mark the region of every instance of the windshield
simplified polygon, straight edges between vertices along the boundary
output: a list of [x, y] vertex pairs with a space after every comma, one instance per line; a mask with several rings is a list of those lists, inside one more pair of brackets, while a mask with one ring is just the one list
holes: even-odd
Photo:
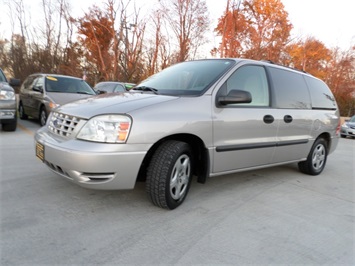
[[235, 61], [227, 59], [213, 59], [209, 60], [189, 61], [174, 65], [148, 78], [138, 85], [137, 88], [148, 88], [153, 89], [160, 94], [175, 95], [181, 96], [186, 95], [197, 96], [203, 93], [220, 77], [235, 64]]
[[94, 90], [83, 80], [74, 78], [67, 77], [51, 76], [47, 76], [45, 79], [45, 87], [47, 92], [71, 93], [88, 94], [92, 95], [96, 94]]
[[0, 68], [0, 82], [7, 82], [7, 80], [4, 74]]
[[109, 92], [121, 92], [125, 91], [125, 89], [123, 85], [119, 83], [101, 82], [103, 83], [98, 83], [95, 87], [96, 90], [99, 90]]

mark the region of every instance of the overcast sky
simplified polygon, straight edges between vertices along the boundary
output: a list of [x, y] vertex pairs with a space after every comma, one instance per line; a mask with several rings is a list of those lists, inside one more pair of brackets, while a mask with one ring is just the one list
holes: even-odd
[[[293, 36], [304, 37], [312, 36], [321, 41], [329, 48], [338, 46], [346, 51], [353, 45], [355, 45], [355, 0], [281, 0], [285, 7], [285, 9], [288, 13], [290, 22], [293, 24], [294, 28], [291, 33]], [[211, 30], [216, 27], [218, 18], [222, 15], [228, 0], [206, 0], [212, 21]], [[79, 16], [85, 12], [94, 4], [101, 5], [103, 1], [87, 0], [71, 0], [71, 4], [75, 15]], [[42, 0], [23, 0], [26, 6], [31, 12], [31, 18], [38, 18], [38, 8]], [[3, 15], [0, 23], [0, 37], [10, 33], [6, 28], [6, 21], [8, 18]], [[140, 1], [143, 8], [148, 10], [153, 7], [156, 0], [136, 0], [137, 4]], [[218, 46], [218, 40], [213, 39], [213, 35], [211, 32], [211, 46]], [[4, 3], [13, 0], [0, 0], [0, 6], [5, 7]]]

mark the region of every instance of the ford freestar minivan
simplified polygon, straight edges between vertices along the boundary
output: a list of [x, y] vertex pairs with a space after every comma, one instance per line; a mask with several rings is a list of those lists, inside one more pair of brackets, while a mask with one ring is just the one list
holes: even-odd
[[319, 175], [324, 168], [329, 154], [335, 150], [339, 137], [339, 114], [336, 102], [330, 90], [324, 82], [308, 74], [268, 62], [239, 59], [211, 59], [179, 63], [166, 69], [142, 82], [129, 92], [96, 96], [61, 106], [52, 112], [45, 127], [39, 129], [35, 136], [36, 156], [46, 164], [51, 170], [81, 186], [88, 188], [109, 190], [116, 189], [132, 189], [138, 179], [145, 180], [147, 193], [154, 204], [162, 208], [173, 209], [180, 205], [186, 197], [193, 176], [196, 176], [198, 182], [204, 183], [208, 177], [297, 162], [301, 172], [312, 175]]

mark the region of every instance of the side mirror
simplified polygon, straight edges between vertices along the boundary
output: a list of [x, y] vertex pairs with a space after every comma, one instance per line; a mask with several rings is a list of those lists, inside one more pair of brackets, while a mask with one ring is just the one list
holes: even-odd
[[97, 89], [96, 94], [101, 95], [102, 94], [106, 94], [107, 92], [106, 91], [98, 90]]
[[20, 86], [21, 82], [20, 83], [20, 79], [17, 79], [11, 78], [9, 82], [10, 86], [16, 87]]
[[232, 90], [225, 96], [219, 96], [217, 100], [218, 104], [221, 105], [235, 104], [242, 103], [251, 103], [252, 99], [250, 92], [241, 90]]
[[34, 91], [38, 92], [43, 93], [43, 88], [38, 86], [35, 86], [31, 89]]

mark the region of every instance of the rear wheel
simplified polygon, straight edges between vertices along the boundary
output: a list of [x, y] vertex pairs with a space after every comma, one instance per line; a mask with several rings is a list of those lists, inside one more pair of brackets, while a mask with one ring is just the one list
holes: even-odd
[[40, 121], [40, 125], [43, 126], [46, 124], [47, 118], [47, 113], [44, 107], [41, 107], [39, 119]]
[[192, 154], [190, 146], [186, 143], [178, 141], [171, 140], [165, 142], [159, 146], [152, 158], [152, 159], [148, 167], [146, 185], [146, 190], [153, 204], [162, 208], [169, 209], [174, 209], [183, 203], [186, 197], [191, 183], [193, 162]]
[[320, 138], [315, 141], [310, 151], [306, 161], [300, 162], [298, 164], [300, 171], [306, 174], [312, 175], [316, 175], [320, 174], [323, 170], [325, 166], [328, 152], [327, 151], [327, 142], [322, 138]]

